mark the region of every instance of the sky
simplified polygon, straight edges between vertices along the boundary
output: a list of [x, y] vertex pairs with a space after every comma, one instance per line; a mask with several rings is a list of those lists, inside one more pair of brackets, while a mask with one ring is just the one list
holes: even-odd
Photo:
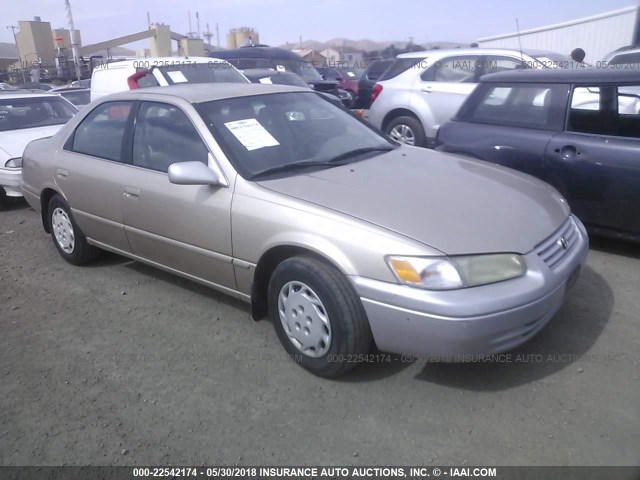
[[[446, 41], [469, 43], [481, 37], [514, 32], [517, 17], [521, 30], [538, 27], [601, 13], [638, 4], [638, 0], [442, 0], [310, 0], [306, 2], [298, 0], [218, 0], [179, 2], [168, 0], [156, 0], [149, 2], [126, 0], [71, 0], [75, 28], [80, 29], [84, 45], [147, 29], [147, 11], [152, 22], [169, 24], [174, 32], [186, 34], [189, 30], [188, 11], [192, 11], [192, 30], [196, 29], [195, 12], [199, 12], [201, 31], [205, 30], [207, 21], [213, 32], [218, 22], [222, 47], [226, 42], [226, 34], [229, 29], [244, 26], [252, 27], [259, 32], [260, 42], [272, 45], [297, 42], [299, 38], [323, 41], [335, 38], [406, 41], [411, 37], [415, 43]], [[18, 20], [29, 20], [36, 16], [51, 22], [53, 28], [67, 27], [64, 0], [0, 0], [0, 42], [13, 42], [12, 32], [6, 26], [17, 25]], [[138, 43], [128, 48], [143, 48], [147, 42]]]

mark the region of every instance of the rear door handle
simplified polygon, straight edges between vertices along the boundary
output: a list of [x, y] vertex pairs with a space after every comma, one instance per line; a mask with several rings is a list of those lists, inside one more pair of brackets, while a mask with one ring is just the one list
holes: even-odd
[[68, 175], [68, 171], [65, 170], [60, 168], [57, 168], [56, 171], [56, 176], [59, 178], [66, 178]]
[[571, 160], [575, 159], [576, 155], [580, 155], [580, 152], [578, 152], [575, 146], [571, 145], [565, 145], [564, 147], [554, 149], [555, 153], [559, 153], [562, 158], [566, 160]]
[[130, 198], [138, 198], [140, 194], [140, 189], [132, 187], [125, 187], [124, 190], [124, 196]]

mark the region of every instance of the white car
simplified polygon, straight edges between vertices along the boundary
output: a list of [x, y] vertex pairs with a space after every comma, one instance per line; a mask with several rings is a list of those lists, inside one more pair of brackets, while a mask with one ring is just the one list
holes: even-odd
[[49, 137], [56, 133], [78, 111], [72, 103], [58, 95], [45, 93], [39, 94], [19, 91], [18, 93], [0, 93], [0, 201], [7, 197], [21, 197], [22, 171], [22, 155], [27, 144], [33, 140]]
[[134, 59], [102, 64], [93, 69], [91, 81], [91, 101], [109, 94], [140, 88], [155, 86], [166, 86], [185, 83], [251, 83], [237, 69], [225, 60], [207, 57], [155, 57]]
[[543, 68], [543, 64], [533, 57], [519, 51], [488, 48], [469, 48], [467, 49], [435, 50], [416, 52], [398, 55], [394, 63], [389, 66], [372, 90], [372, 103], [368, 117], [369, 122], [397, 141], [414, 146], [432, 146], [440, 125], [452, 118], [468, 95], [473, 91], [482, 75], [509, 70], [527, 68]]

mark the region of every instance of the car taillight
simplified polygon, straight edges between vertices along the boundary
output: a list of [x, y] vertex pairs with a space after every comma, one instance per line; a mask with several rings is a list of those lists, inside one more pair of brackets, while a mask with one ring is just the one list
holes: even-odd
[[141, 88], [140, 87], [138, 83], [138, 80], [143, 77], [149, 72], [145, 70], [141, 70], [128, 77], [127, 80], [128, 86], [130, 90]]
[[374, 102], [379, 95], [382, 91], [383, 90], [383, 86], [379, 84], [375, 84], [372, 89], [371, 98], [371, 102]]

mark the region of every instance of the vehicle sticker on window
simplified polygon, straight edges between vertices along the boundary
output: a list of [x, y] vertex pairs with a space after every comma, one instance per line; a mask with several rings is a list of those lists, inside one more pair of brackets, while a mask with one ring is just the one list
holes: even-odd
[[259, 78], [259, 82], [263, 84], [273, 84], [273, 83], [270, 77], [265, 77], [260, 79]]
[[189, 82], [181, 71], [168, 71], [167, 74], [171, 79], [174, 83], [182, 83]]
[[227, 128], [245, 147], [249, 151], [251, 151], [262, 148], [281, 145], [255, 118], [251, 118], [224, 123]]

